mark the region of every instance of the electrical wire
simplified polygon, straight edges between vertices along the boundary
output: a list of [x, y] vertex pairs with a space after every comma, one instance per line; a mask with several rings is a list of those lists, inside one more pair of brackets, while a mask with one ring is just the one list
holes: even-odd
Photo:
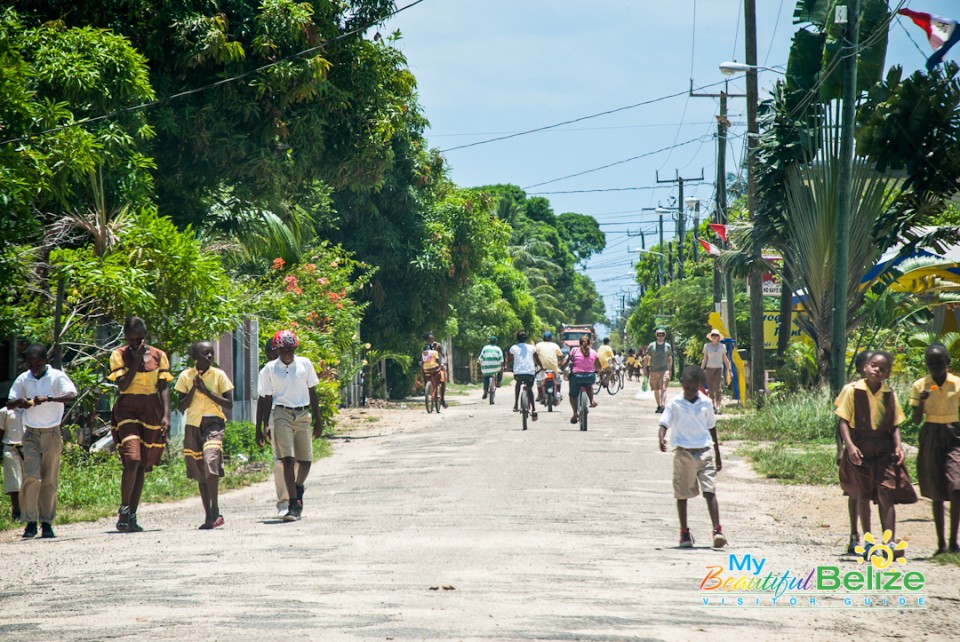
[[580, 117], [503, 136], [496, 137], [458, 146], [437, 150], [441, 153], [458, 150], [510, 139], [561, 127], [567, 125], [653, 104], [681, 96], [687, 96], [689, 91], [698, 91], [721, 85], [728, 81], [718, 81], [689, 90], [685, 89], [679, 92], [640, 102]]
[[0, 141], [0, 145], [20, 142], [48, 134], [79, 126], [86, 125], [113, 118], [122, 114], [150, 108], [246, 78], [286, 62], [296, 59], [323, 49], [336, 42], [365, 31], [375, 25], [380, 24], [401, 13], [425, 1], [426, 0], [414, 0], [408, 4], [379, 19], [325, 41], [323, 44], [300, 51], [252, 70], [199, 87], [174, 94], [155, 100], [119, 109], [107, 114], [85, 118], [77, 121], [24, 136]]
[[677, 144], [676, 141], [673, 145], [618, 161], [572, 174], [530, 185], [522, 188], [524, 190], [530, 189], [584, 175], [595, 172], [660, 153], [697, 142], [702, 142], [702, 136]]

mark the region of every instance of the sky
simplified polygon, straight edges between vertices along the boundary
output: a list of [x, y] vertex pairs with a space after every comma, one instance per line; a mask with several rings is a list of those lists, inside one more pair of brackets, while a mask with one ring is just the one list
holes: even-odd
[[[420, 102], [430, 126], [426, 134], [431, 145], [444, 151], [453, 181], [464, 187], [501, 183], [514, 184], [550, 200], [555, 213], [577, 212], [595, 217], [606, 234], [607, 248], [589, 261], [584, 272], [594, 280], [609, 317], [615, 317], [623, 298], [637, 294], [632, 265], [644, 234], [647, 247], [657, 243], [657, 214], [643, 209], [669, 205], [677, 196], [677, 184], [657, 184], [661, 180], [705, 178], [702, 182], [685, 181], [685, 197], [702, 198], [701, 217], [711, 215], [716, 169], [716, 121], [719, 99], [687, 95], [692, 83], [699, 93], [719, 93], [726, 77], [719, 72], [720, 62], [745, 59], [741, 0], [591, 0], [427, 0], [391, 18], [382, 32], [400, 31], [399, 46], [417, 79]], [[791, 17], [797, 0], [756, 0], [758, 63], [763, 66], [785, 68], [791, 39], [797, 28]], [[886, 66], [902, 65], [907, 72], [922, 68], [930, 50], [923, 32], [905, 17], [896, 17], [890, 27]], [[730, 97], [727, 172], [744, 172], [745, 99]], [[960, 9], [955, 0], [891, 0], [890, 5], [960, 19]], [[614, 110], [620, 111], [527, 135], [458, 149], [453, 148]], [[773, 71], [759, 72], [761, 98], [780, 76]], [[731, 93], [745, 93], [743, 76], [735, 76], [727, 90]], [[615, 163], [612, 167], [561, 180], [553, 180]], [[674, 236], [675, 221], [665, 223], [665, 240]], [[960, 45], [946, 56], [956, 60]]]

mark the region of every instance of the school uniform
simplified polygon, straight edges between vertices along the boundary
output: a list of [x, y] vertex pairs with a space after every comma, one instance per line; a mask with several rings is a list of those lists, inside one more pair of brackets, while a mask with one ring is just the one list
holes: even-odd
[[[24, 521], [30, 523], [41, 522], [52, 524], [56, 514], [58, 480], [63, 440], [60, 430], [65, 408], [62, 402], [47, 402], [24, 409], [21, 416], [23, 427], [23, 480], [20, 490], [21, 516]], [[29, 370], [18, 376], [10, 388], [9, 399], [33, 399], [37, 397], [63, 397], [77, 394], [77, 388], [65, 373], [48, 365], [43, 375], [37, 379]]]
[[[195, 391], [186, 412], [184, 438], [184, 454], [187, 478], [203, 482], [210, 477], [223, 477], [223, 441], [226, 419], [221, 406], [200, 391]], [[195, 379], [198, 375], [209, 392], [220, 397], [235, 388], [224, 371], [215, 367], [210, 367], [201, 375], [195, 367], [184, 369], [180, 375], [174, 389], [181, 394], [188, 394], [193, 387]]]
[[19, 493], [22, 485], [23, 477], [23, 428], [21, 418], [21, 411], [0, 407], [0, 430], [3, 434], [2, 447], [4, 487], [4, 494]]
[[698, 392], [697, 399], [692, 402], [681, 396], [676, 397], [667, 403], [658, 424], [666, 428], [670, 446], [674, 451], [673, 484], [675, 499], [686, 500], [703, 493], [716, 493], [716, 465], [714, 457], [713, 439], [710, 430], [716, 427], [716, 419], [712, 403], [708, 397]]
[[[111, 419], [111, 434], [122, 462], [135, 461], [141, 462], [145, 472], [151, 471], [154, 466], [160, 463], [166, 444], [166, 437], [161, 426], [164, 410], [159, 388], [159, 381], [169, 382], [173, 379], [167, 355], [163, 351], [148, 345], [132, 381], [126, 389], [120, 391], [113, 407]], [[110, 359], [111, 371], [107, 378], [115, 382], [127, 373], [127, 366], [124, 357], [130, 347], [124, 346], [112, 352]]]
[[286, 364], [279, 358], [268, 363], [261, 372], [258, 384], [258, 396], [272, 396], [272, 409], [274, 441], [275, 447], [281, 459], [292, 457], [299, 461], [312, 462], [312, 420], [309, 389], [318, 385], [319, 380], [312, 362], [307, 358], [295, 355], [291, 364]]
[[837, 400], [835, 414], [850, 425], [852, 440], [862, 455], [861, 465], [854, 465], [850, 460], [848, 452], [844, 451], [840, 464], [839, 474], [840, 484], [844, 492], [852, 497], [878, 501], [881, 494], [893, 504], [916, 503], [917, 496], [905, 466], [895, 462], [893, 433], [906, 418], [897, 401], [895, 393], [884, 382], [875, 394], [867, 387], [866, 380], [862, 379], [843, 388]]
[[943, 385], [939, 387], [929, 375], [915, 382], [911, 390], [910, 405], [917, 408], [920, 404], [920, 394], [925, 390], [930, 394], [924, 403], [924, 422], [920, 430], [917, 464], [918, 481], [923, 496], [935, 501], [951, 501], [951, 493], [960, 491], [960, 413], [960, 377], [948, 373]]

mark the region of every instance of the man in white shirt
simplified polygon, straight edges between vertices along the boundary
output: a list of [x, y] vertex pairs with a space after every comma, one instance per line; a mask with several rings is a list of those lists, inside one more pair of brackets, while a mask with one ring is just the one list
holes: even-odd
[[[316, 388], [319, 382], [314, 366], [309, 359], [294, 355], [299, 343], [296, 335], [291, 330], [281, 330], [274, 335], [273, 343], [279, 358], [268, 363], [261, 372], [258, 387], [258, 395], [264, 399], [265, 409], [256, 429], [256, 442], [262, 446], [266, 442], [262, 425], [267, 425], [273, 413], [273, 441], [284, 466], [284, 480], [290, 498], [287, 514], [283, 516], [284, 521], [295, 521], [301, 517], [305, 481], [309, 473], [312, 461], [312, 439], [322, 437], [321, 418]], [[311, 422], [313, 427], [312, 437], [310, 433]]]
[[519, 397], [522, 384], [528, 384], [528, 399], [533, 421], [537, 421], [538, 417], [535, 406], [535, 402], [533, 389], [536, 370], [540, 363], [533, 345], [528, 342], [526, 332], [521, 330], [516, 334], [517, 343], [509, 349], [509, 358], [515, 381], [515, 401], [513, 410], [519, 413]]
[[37, 535], [37, 522], [41, 521], [41, 536], [46, 539], [55, 537], [52, 527], [56, 512], [58, 479], [62, 446], [60, 427], [64, 413], [64, 403], [76, 400], [77, 388], [65, 373], [48, 365], [46, 348], [39, 344], [31, 344], [25, 349], [24, 358], [27, 370], [17, 377], [9, 392], [8, 409], [23, 409], [22, 420], [24, 432], [23, 443], [23, 482], [20, 492], [21, 518], [28, 523], [23, 534], [25, 540]]

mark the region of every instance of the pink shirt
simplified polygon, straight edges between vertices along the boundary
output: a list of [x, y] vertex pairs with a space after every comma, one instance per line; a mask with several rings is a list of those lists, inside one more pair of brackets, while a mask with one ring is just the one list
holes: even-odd
[[597, 357], [597, 352], [591, 348], [587, 353], [582, 353], [578, 345], [570, 350], [570, 357], [573, 365], [572, 370], [573, 373], [594, 373], [594, 363]]

